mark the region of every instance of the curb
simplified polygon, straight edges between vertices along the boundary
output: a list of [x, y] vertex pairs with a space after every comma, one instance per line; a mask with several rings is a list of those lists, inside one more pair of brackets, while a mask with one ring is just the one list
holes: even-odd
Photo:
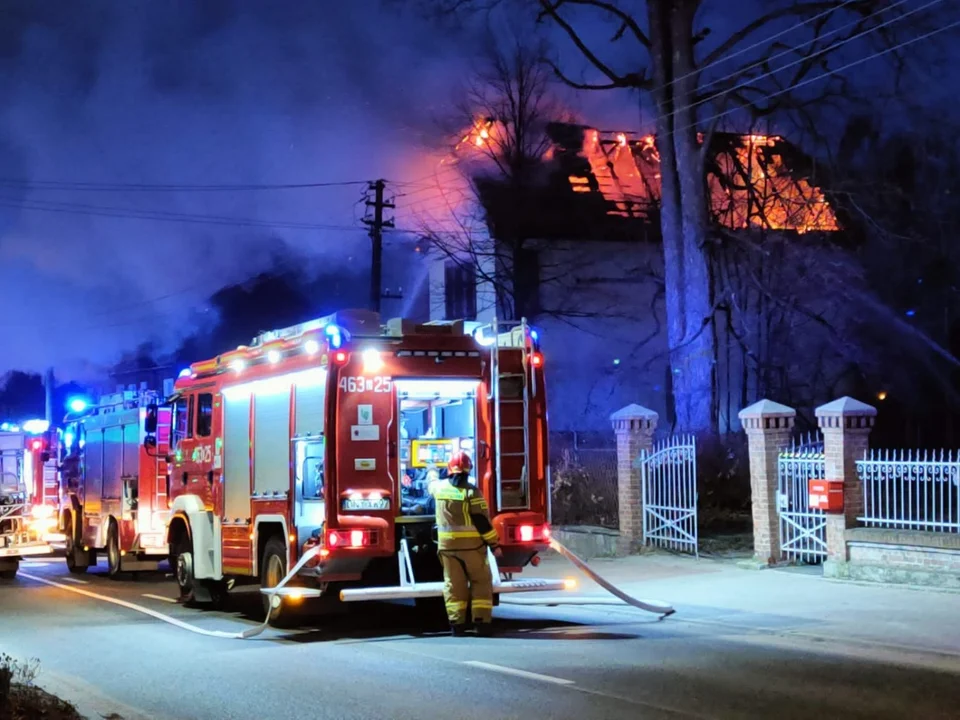
[[165, 716], [160, 716], [155, 713], [148, 714], [136, 708], [124, 704], [106, 695], [90, 684], [77, 678], [42, 669], [33, 684], [39, 688], [73, 705], [79, 714], [88, 720], [161, 720]]

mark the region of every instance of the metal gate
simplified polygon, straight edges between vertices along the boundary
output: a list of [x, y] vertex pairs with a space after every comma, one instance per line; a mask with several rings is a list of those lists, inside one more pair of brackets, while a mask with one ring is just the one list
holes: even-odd
[[675, 436], [655, 445], [650, 453], [643, 451], [636, 461], [641, 473], [643, 535], [644, 545], [654, 545], [667, 549], [690, 552], [698, 556], [696, 445], [695, 436]]
[[780, 452], [778, 460], [778, 487], [777, 500], [780, 529], [782, 559], [814, 564], [822, 562], [826, 556], [826, 521], [824, 511], [809, 508], [808, 479], [823, 479], [825, 472], [825, 463], [823, 441], [815, 438], [808, 438]]

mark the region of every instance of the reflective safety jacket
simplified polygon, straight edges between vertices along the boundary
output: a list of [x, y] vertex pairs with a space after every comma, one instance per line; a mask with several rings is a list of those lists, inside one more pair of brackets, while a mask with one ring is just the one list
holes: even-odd
[[476, 486], [455, 484], [447, 480], [434, 479], [429, 486], [429, 492], [436, 500], [436, 518], [438, 529], [439, 550], [475, 550], [487, 546], [495, 549], [499, 543], [499, 537], [490, 520], [488, 506], [482, 494]]

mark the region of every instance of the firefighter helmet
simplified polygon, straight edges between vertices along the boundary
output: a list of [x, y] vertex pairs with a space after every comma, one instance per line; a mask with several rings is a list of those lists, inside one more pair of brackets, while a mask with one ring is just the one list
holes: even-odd
[[453, 474], [464, 472], [469, 472], [473, 467], [472, 460], [467, 452], [462, 450], [453, 454], [447, 466], [448, 473], [452, 475]]

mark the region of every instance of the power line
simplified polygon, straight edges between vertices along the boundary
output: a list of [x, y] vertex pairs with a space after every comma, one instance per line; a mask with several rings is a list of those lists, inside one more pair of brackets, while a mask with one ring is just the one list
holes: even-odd
[[694, 75], [700, 74], [705, 70], [723, 63], [733, 58], [738, 57], [758, 47], [768, 45], [773, 41], [798, 29], [830, 15], [859, 0], [846, 0], [838, 5], [824, 10], [806, 20], [796, 23], [773, 35], [765, 38], [735, 52], [725, 56], [685, 74], [673, 79], [663, 87], [667, 88]]
[[[892, 24], [906, 19], [911, 16], [943, 1], [944, 0], [930, 0], [925, 5], [893, 18], [820, 50], [769, 71], [754, 78], [748, 79], [732, 88], [720, 91], [667, 113], [663, 118], [668, 118], [697, 107], [737, 90], [746, 88], [763, 79], [771, 77], [784, 70], [809, 61], [813, 58], [832, 52], [853, 41], [864, 37]], [[815, 39], [787, 49], [769, 58], [742, 69], [728, 76], [720, 78], [705, 86], [709, 87], [723, 81], [732, 79], [753, 68], [793, 52], [817, 40]], [[870, 14], [866, 19], [903, 4], [909, 0], [900, 0], [893, 5]], [[860, 23], [855, 21], [822, 36], [818, 40]]]
[[[878, 58], [941, 33], [960, 26], [960, 19], [945, 26], [869, 55], [817, 76], [798, 82], [792, 86], [768, 95], [769, 99], [778, 97], [862, 64], [870, 60]], [[696, 128], [700, 123], [707, 123], [737, 112], [740, 108], [732, 108], [684, 127], [678, 128], [667, 133], [668, 137], [680, 132]]]
[[200, 224], [255, 227], [277, 229], [322, 230], [332, 230], [347, 231], [360, 229], [352, 226], [290, 221], [272, 221], [250, 218], [169, 212], [169, 211], [90, 205], [57, 201], [29, 200], [0, 196], [0, 206], [30, 211], [87, 215], [112, 218]]
[[308, 189], [343, 187], [359, 185], [365, 185], [367, 181], [351, 181], [269, 184], [153, 184], [131, 183], [104, 183], [61, 181], [46, 181], [0, 178], [0, 186], [11, 186], [19, 189], [59, 191], [120, 192], [221, 192]]

